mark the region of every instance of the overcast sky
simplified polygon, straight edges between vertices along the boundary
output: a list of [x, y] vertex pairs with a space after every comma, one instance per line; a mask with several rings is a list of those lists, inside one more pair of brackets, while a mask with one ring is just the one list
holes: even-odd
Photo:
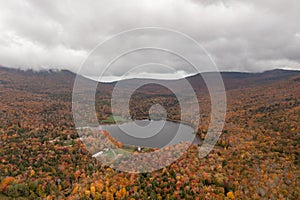
[[[36, 0], [0, 0], [0, 65], [5, 66], [26, 69], [68, 69], [76, 72], [95, 46], [117, 33], [130, 29], [145, 27], [161, 27], [175, 30], [187, 34], [201, 44], [210, 54], [221, 71], [248, 71], [255, 72], [277, 68], [287, 68], [300, 69], [300, 0], [294, 0], [164, 0], [90, 0], [72, 1], [50, 0], [46, 1]], [[186, 65], [177, 63], [174, 73], [181, 75], [191, 73]], [[110, 76], [119, 76], [122, 63], [122, 58], [116, 68], [110, 71]], [[148, 36], [146, 32], [144, 40], [153, 40], [154, 35]], [[162, 61], [163, 64], [167, 63], [176, 65], [176, 62]], [[121, 45], [132, 45], [125, 41]], [[155, 67], [155, 74], [159, 68]], [[183, 48], [189, 49], [189, 45]], [[196, 51], [194, 56], [198, 56]], [[152, 56], [151, 52], [147, 55]], [[142, 55], [139, 59], [143, 59]]]

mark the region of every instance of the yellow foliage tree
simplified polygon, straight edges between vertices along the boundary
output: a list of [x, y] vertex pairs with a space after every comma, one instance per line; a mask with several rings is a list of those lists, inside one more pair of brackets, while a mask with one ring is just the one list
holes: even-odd
[[126, 190], [123, 186], [123, 188], [116, 192], [116, 197], [117, 199], [121, 199], [125, 198], [126, 194]]
[[92, 197], [95, 198], [96, 194], [96, 190], [94, 184], [91, 184], [90, 190], [91, 192]]
[[33, 170], [31, 170], [30, 173], [30, 177], [34, 176], [35, 175], [35, 171]]
[[85, 192], [85, 196], [88, 198], [90, 198], [91, 192], [90, 190], [86, 190]]
[[232, 191], [231, 191], [227, 193], [227, 197], [231, 200], [234, 200], [235, 198], [235, 197]]

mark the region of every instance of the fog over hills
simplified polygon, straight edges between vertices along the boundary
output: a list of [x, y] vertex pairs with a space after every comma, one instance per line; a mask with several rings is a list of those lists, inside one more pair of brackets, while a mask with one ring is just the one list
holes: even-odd
[[[240, 87], [244, 87], [252, 85], [272, 83], [272, 82], [277, 81], [288, 79], [300, 75], [300, 70], [273, 69], [275, 70], [270, 70], [259, 73], [236, 72], [232, 71], [214, 72], [204, 72], [203, 74], [209, 76], [209, 74], [220, 73], [224, 82], [226, 86], [226, 89], [230, 89]], [[70, 84], [76, 79], [76, 74], [68, 70], [40, 70], [42, 71], [25, 70], [3, 67], [0, 66], [1, 78], [2, 82], [8, 79], [12, 81], [14, 79], [20, 79], [22, 76], [22, 80], [27, 80], [31, 82], [30, 79], [34, 77], [37, 78], [42, 78], [44, 82], [50, 81], [54, 81], [58, 84], [59, 83], [66, 83]], [[193, 86], [198, 87], [203, 85], [204, 83], [200, 73], [195, 75], [185, 77]], [[150, 80], [152, 79], [136, 78], [132, 78], [128, 79], [120, 80], [122, 83], [122, 81], [134, 83], [135, 81]], [[114, 85], [119, 81], [113, 81], [111, 82], [100, 83], [106, 85]], [[173, 80], [163, 80], [166, 81], [174, 81], [172, 82], [180, 81], [180, 79], [175, 79]], [[90, 77], [84, 77], [88, 79]], [[94, 81], [96, 79], [90, 79]]]

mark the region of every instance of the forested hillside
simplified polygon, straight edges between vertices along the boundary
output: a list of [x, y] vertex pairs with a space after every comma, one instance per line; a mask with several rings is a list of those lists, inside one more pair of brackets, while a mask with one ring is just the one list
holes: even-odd
[[[226, 89], [228, 105], [225, 127], [221, 136], [213, 151], [203, 159], [199, 159], [197, 145], [192, 145], [181, 158], [167, 167], [151, 173], [132, 174], [117, 171], [100, 163], [87, 151], [77, 134], [72, 117], [72, 91], [75, 74], [68, 71], [52, 71], [46, 72], [23, 71], [0, 67], [0, 199], [103, 199], [300, 199], [300, 71], [275, 70], [257, 74], [226, 72], [222, 73]], [[131, 100], [132, 114], [137, 118], [147, 118], [149, 106], [154, 103], [161, 103], [168, 112], [168, 120], [179, 121], [178, 104], [173, 94], [160, 86], [148, 85], [138, 90]], [[203, 122], [196, 129], [197, 134], [204, 139], [209, 121], [210, 109], [210, 100], [200, 75], [187, 78], [193, 86], [203, 107], [201, 115]], [[110, 95], [115, 83], [99, 84], [96, 102], [99, 122], [111, 122]], [[165, 148], [166, 154], [177, 145]], [[110, 138], [115, 145], [123, 145]], [[160, 96], [162, 89], [166, 95]], [[155, 159], [147, 162], [156, 162]]]

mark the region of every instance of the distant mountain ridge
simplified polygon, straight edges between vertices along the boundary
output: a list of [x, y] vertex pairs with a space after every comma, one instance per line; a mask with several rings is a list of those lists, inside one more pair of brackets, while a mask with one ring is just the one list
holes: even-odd
[[[3, 83], [8, 84], [17, 81], [22, 81], [30, 85], [35, 85], [35, 88], [42, 87], [42, 88], [53, 82], [60, 87], [66, 86], [69, 88], [73, 86], [74, 81], [76, 77], [76, 74], [68, 70], [53, 70], [43, 71], [23, 70], [11, 68], [3, 67], [0, 66], [0, 84]], [[294, 78], [297, 81], [300, 77], [300, 70], [295, 70], [275, 69], [259, 73], [237, 72], [206, 72], [202, 74], [208, 75], [214, 73], [220, 73], [223, 79], [226, 89], [236, 89], [245, 87], [249, 87], [253, 85], [258, 85], [271, 84], [274, 82], [286, 80]], [[205, 87], [205, 83], [202, 78], [200, 74], [196, 74], [185, 78], [194, 88]], [[135, 78], [137, 79], [128, 79], [119, 81], [130, 84], [134, 84], [137, 82], [145, 80], [146, 79]], [[104, 86], [107, 86], [111, 89], [118, 81], [108, 83], [99, 83]], [[160, 80], [163, 81], [168, 81], [176, 83], [181, 82], [181, 78], [177, 80]]]
[[[259, 76], [270, 75], [276, 76], [276, 75], [280, 77], [285, 76], [296, 75], [300, 74], [300, 69], [298, 70], [284, 69], [277, 68], [277, 69], [262, 71], [264, 72], [245, 72], [231, 71], [207, 72], [203, 72], [203, 74], [218, 73], [222, 74], [222, 76], [229, 76], [232, 78], [242, 78]], [[31, 69], [25, 70], [16, 68], [12, 68], [1, 66], [0, 67], [0, 71], [15, 72], [20, 73], [25, 75], [26, 74], [31, 75], [29, 74], [40, 75], [63, 74], [73, 75], [76, 76], [76, 73], [73, 72], [69, 70], [63, 69], [56, 69], [42, 70], [36, 71]], [[199, 74], [188, 76], [184, 78], [191, 78], [195, 76], [198, 76]], [[144, 79], [142, 78], [136, 78], [139, 79]], [[112, 82], [116, 82], [118, 81], [114, 81]]]

